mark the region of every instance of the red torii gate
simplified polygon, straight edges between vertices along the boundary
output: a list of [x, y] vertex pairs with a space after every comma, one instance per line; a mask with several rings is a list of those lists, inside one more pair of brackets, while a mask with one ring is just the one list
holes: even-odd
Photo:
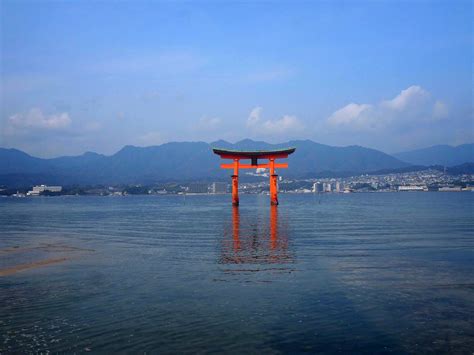
[[[275, 168], [288, 168], [288, 163], [275, 163], [275, 159], [281, 159], [286, 158], [295, 151], [295, 148], [290, 148], [274, 150], [267, 150], [248, 151], [232, 150], [213, 148], [213, 152], [218, 155], [223, 159], [230, 159], [234, 162], [230, 164], [221, 164], [221, 168], [226, 169], [233, 169], [232, 182], [232, 203], [235, 207], [239, 205], [238, 186], [238, 179], [239, 169], [250, 169], [265, 168], [270, 169], [270, 199], [272, 205], [278, 205], [278, 201], [277, 174], [275, 174]], [[268, 159], [269, 162], [265, 164], [258, 164], [258, 159]], [[251, 164], [240, 164], [240, 160], [251, 160]]]

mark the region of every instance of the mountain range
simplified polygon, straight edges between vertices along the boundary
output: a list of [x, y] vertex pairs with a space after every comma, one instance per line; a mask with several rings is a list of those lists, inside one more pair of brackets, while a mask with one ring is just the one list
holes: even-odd
[[[0, 184], [11, 186], [23, 186], [43, 183], [67, 185], [78, 184], [82, 185], [107, 184], [143, 184], [161, 181], [203, 181], [227, 179], [230, 172], [218, 168], [221, 162], [219, 157], [212, 153], [212, 147], [231, 149], [254, 149], [259, 150], [289, 147], [296, 147], [296, 151], [289, 159], [289, 170], [279, 171], [283, 176], [303, 178], [307, 177], [356, 174], [373, 172], [381, 170], [409, 169], [411, 164], [428, 165], [439, 164], [435, 159], [438, 146], [419, 151], [402, 153], [392, 156], [377, 150], [358, 146], [337, 147], [321, 144], [308, 140], [298, 140], [275, 144], [246, 139], [233, 144], [222, 140], [211, 143], [199, 142], [173, 142], [156, 146], [144, 147], [126, 146], [116, 153], [110, 156], [89, 152], [79, 156], [67, 156], [49, 159], [36, 158], [16, 149], [0, 148]], [[458, 162], [459, 149], [462, 153], [462, 163], [473, 161], [473, 144], [451, 148], [450, 152], [442, 154], [442, 161]], [[425, 162], [422, 157], [427, 157]]]
[[455, 147], [447, 145], [438, 145], [427, 148], [394, 154], [393, 156], [408, 163], [416, 165], [440, 165], [449, 167], [450, 166], [460, 165], [469, 162], [474, 162], [474, 144], [463, 144]]

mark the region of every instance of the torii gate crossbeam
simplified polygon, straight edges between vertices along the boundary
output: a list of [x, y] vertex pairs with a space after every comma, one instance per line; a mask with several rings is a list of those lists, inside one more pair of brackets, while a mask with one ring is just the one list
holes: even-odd
[[[265, 168], [270, 170], [270, 200], [272, 205], [278, 205], [278, 191], [277, 180], [278, 176], [275, 172], [275, 168], [288, 168], [288, 163], [275, 163], [275, 159], [281, 159], [286, 158], [295, 151], [295, 148], [290, 148], [267, 151], [242, 151], [213, 148], [213, 152], [218, 155], [223, 159], [230, 159], [234, 162], [230, 164], [221, 164], [221, 168], [226, 169], [233, 169], [232, 182], [232, 203], [235, 207], [239, 205], [238, 186], [238, 181], [239, 169], [250, 169]], [[268, 160], [268, 163], [262, 164], [258, 164], [258, 159], [263, 159]], [[251, 164], [240, 164], [240, 160], [251, 160]]]

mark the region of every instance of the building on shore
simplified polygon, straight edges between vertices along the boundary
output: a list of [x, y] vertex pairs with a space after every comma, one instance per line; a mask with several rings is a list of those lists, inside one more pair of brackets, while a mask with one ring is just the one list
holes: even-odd
[[314, 193], [318, 193], [323, 192], [323, 184], [321, 182], [317, 182], [313, 184], [312, 190]]
[[453, 187], [440, 187], [438, 190], [438, 191], [443, 192], [458, 192], [462, 191], [462, 187], [460, 186], [455, 186]]
[[193, 183], [189, 184], [187, 192], [190, 193], [208, 193], [209, 191], [209, 185], [206, 183]]
[[227, 193], [227, 183], [223, 182], [215, 182], [211, 184], [211, 186], [210, 190], [212, 194], [218, 194]]
[[61, 192], [62, 190], [62, 186], [54, 186], [40, 185], [38, 186], [34, 186], [32, 190], [27, 192], [27, 195], [30, 196], [39, 196], [41, 193], [46, 192]]
[[399, 186], [398, 189], [399, 192], [408, 191], [428, 191], [428, 188], [425, 186], [412, 185], [408, 185], [406, 186]]
[[332, 187], [330, 182], [326, 182], [324, 183], [323, 184], [323, 191], [326, 192], [332, 192]]

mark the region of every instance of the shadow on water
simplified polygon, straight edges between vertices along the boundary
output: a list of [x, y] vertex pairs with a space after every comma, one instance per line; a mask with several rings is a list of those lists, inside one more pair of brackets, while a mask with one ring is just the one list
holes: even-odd
[[232, 218], [231, 223], [225, 226], [220, 256], [218, 263], [230, 266], [224, 271], [231, 272], [255, 272], [267, 270], [292, 271], [293, 267], [289, 266], [295, 262], [294, 254], [289, 245], [287, 224], [279, 222], [279, 212], [277, 206], [271, 206], [268, 214], [258, 215], [241, 213], [239, 207], [232, 207]]

